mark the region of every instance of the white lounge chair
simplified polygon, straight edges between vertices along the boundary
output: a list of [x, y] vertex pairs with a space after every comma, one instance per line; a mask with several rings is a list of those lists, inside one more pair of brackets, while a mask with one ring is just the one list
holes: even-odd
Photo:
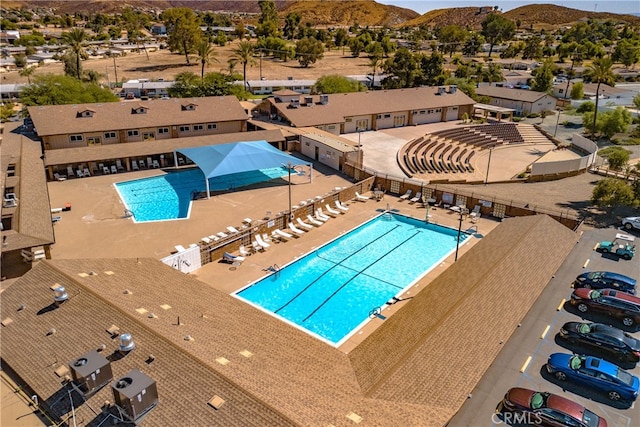
[[250, 218], [246, 218], [242, 221], [245, 225], [250, 226], [252, 223], [254, 221]]
[[252, 247], [254, 252], [260, 252], [266, 250], [255, 240], [253, 240], [252, 243]]
[[82, 169], [79, 168], [76, 173], [77, 177], [80, 178], [84, 177], [84, 173], [83, 173]]
[[273, 231], [273, 235], [277, 237], [285, 239], [289, 239], [293, 238], [293, 235], [290, 234], [283, 231], [279, 229], [277, 229]]
[[182, 252], [186, 251], [186, 247], [185, 249], [182, 245], [175, 245], [174, 248], [175, 248], [177, 252]]
[[224, 238], [228, 237], [228, 234], [227, 234], [223, 232], [218, 232], [217, 234], [220, 238]]
[[231, 226], [226, 226], [227, 230], [231, 233], [239, 233], [239, 229], [238, 231], [235, 227]]
[[319, 227], [325, 223], [314, 218], [310, 215], [307, 215], [307, 218], [309, 222], [313, 225], [317, 227]]
[[244, 257], [249, 256], [250, 254], [250, 252], [246, 249], [244, 245], [241, 245], [239, 248], [240, 255]]
[[90, 171], [88, 167], [85, 167], [83, 170], [84, 176], [86, 177], [90, 177], [91, 175]]
[[344, 212], [346, 212], [350, 209], [344, 205], [339, 201], [341, 200], [336, 200], [335, 203], [336, 207], [341, 211]]
[[323, 213], [321, 209], [320, 208], [316, 210], [315, 216], [319, 221], [326, 222], [331, 218]]
[[328, 204], [325, 205], [325, 206], [329, 215], [333, 216], [335, 217], [340, 215], [342, 213], [339, 211], [337, 211], [331, 208], [332, 207]]
[[301, 220], [301, 218], [297, 218], [296, 220], [298, 224], [302, 227], [307, 230], [310, 230], [314, 228], [313, 225], [307, 223]]
[[60, 175], [61, 174], [57, 173], [58, 172], [54, 173], [54, 178], [58, 181], [63, 181], [67, 180], [67, 177], [64, 175]]
[[417, 192], [414, 197], [410, 199], [410, 203], [415, 203], [421, 200], [421, 196], [422, 196], [421, 192]]
[[144, 164], [144, 160], [139, 160], [138, 162], [139, 166], [141, 169], [145, 169], [146, 167], [145, 162]]
[[369, 197], [361, 195], [357, 192], [355, 193], [356, 197], [356, 200], [359, 201], [365, 202], [365, 201], [369, 200]]
[[472, 211], [469, 215], [472, 219], [473, 218], [477, 216], [479, 217], [480, 215], [480, 210], [481, 206], [479, 205], [475, 205]]
[[255, 240], [257, 241], [259, 245], [266, 249], [266, 248], [270, 247], [270, 244], [264, 241], [260, 235], [258, 234], [255, 235]]
[[138, 164], [136, 160], [132, 160], [131, 162], [132, 170], [134, 171], [138, 171], [139, 169], [139, 168]]
[[201, 241], [207, 244], [211, 243], [211, 239], [208, 237], [203, 237], [202, 236]]
[[112, 165], [110, 168], [110, 170], [112, 174], [116, 174], [118, 173], [117, 168], [115, 165]]
[[105, 166], [102, 167], [103, 174], [110, 174], [109, 168]]
[[61, 221], [62, 217], [60, 216], [53, 216], [52, 219], [52, 223], [54, 224], [60, 221]]
[[297, 235], [301, 235], [305, 233], [305, 231], [297, 228], [292, 222], [289, 222], [288, 225], [289, 229]]
[[153, 167], [155, 168], [159, 168], [160, 166], [157, 160], [153, 160]]
[[75, 175], [72, 167], [70, 166], [68, 166], [67, 169], [67, 176], [70, 177], [75, 177]]
[[408, 190], [407, 190], [405, 194], [400, 197], [401, 200], [408, 200], [412, 193], [412, 190], [410, 189]]
[[116, 160], [116, 166], [118, 171], [124, 171], [125, 169], [122, 165], [121, 161], [120, 160]]
[[271, 241], [271, 240], [268, 234], [267, 233], [263, 233], [262, 236], [262, 240], [267, 243]]
[[153, 166], [153, 161], [151, 157], [147, 157], [147, 166], [148, 168], [152, 168]]

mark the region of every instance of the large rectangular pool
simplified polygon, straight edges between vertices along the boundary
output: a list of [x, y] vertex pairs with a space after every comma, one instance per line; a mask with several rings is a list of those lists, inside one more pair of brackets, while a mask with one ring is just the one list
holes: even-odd
[[[236, 296], [335, 346], [339, 346], [369, 320], [372, 310], [382, 307], [395, 296], [399, 295], [455, 251], [458, 231], [453, 229], [387, 212], [375, 218], [264, 278], [237, 292]], [[460, 239], [461, 245], [471, 236], [463, 232]]]

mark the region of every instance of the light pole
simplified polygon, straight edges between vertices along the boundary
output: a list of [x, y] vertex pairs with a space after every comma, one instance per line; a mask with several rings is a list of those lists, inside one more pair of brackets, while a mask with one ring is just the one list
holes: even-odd
[[292, 204], [292, 196], [291, 175], [291, 170], [292, 166], [291, 162], [287, 162], [288, 172], [288, 192], [289, 212], [289, 219], [291, 220], [293, 219]]
[[463, 219], [463, 212], [462, 207], [459, 213], [459, 225], [458, 229], [457, 238], [456, 249], [454, 262], [457, 261], [458, 257], [458, 253], [460, 241], [462, 223]]
[[493, 147], [490, 147], [490, 150], [488, 160], [486, 175], [485, 180], [485, 186], [488, 184], [489, 172], [491, 160], [492, 150], [493, 152]]
[[358, 140], [357, 151], [356, 156], [357, 154], [356, 163], [356, 167], [360, 168], [361, 166], [360, 158], [361, 152], [361, 137], [362, 129], [359, 127], [356, 128], [356, 129], [358, 133]]
[[557, 115], [558, 115], [555, 127], [553, 136], [556, 137], [558, 127], [560, 118], [560, 115], [562, 111], [559, 107], [557, 110]]

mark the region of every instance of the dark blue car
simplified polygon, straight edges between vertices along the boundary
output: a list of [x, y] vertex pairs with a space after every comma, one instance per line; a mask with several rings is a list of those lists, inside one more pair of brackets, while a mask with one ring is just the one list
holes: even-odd
[[636, 400], [640, 386], [640, 380], [635, 376], [620, 368], [614, 364], [601, 359], [589, 356], [582, 356], [560, 353], [553, 353], [549, 358], [546, 367], [548, 372], [560, 381], [571, 381], [582, 386], [605, 393], [611, 400], [632, 402]]
[[617, 290], [635, 295], [637, 280], [627, 276], [613, 272], [601, 271], [595, 271], [591, 272], [585, 272], [576, 277], [575, 281], [573, 283], [573, 288], [605, 289], [606, 288]]

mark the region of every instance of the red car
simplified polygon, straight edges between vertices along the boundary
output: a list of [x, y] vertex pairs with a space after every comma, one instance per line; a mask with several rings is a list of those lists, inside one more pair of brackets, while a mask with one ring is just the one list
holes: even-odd
[[553, 426], [607, 427], [607, 421], [581, 405], [563, 397], [546, 392], [540, 392], [522, 388], [517, 387], [509, 389], [504, 398], [497, 408], [497, 412], [501, 412], [506, 424]]
[[573, 291], [570, 302], [574, 306], [582, 313], [590, 311], [609, 315], [621, 321], [623, 325], [630, 327], [640, 323], [640, 297], [634, 296], [626, 293], [611, 289], [592, 290], [592, 289], [581, 288]]

